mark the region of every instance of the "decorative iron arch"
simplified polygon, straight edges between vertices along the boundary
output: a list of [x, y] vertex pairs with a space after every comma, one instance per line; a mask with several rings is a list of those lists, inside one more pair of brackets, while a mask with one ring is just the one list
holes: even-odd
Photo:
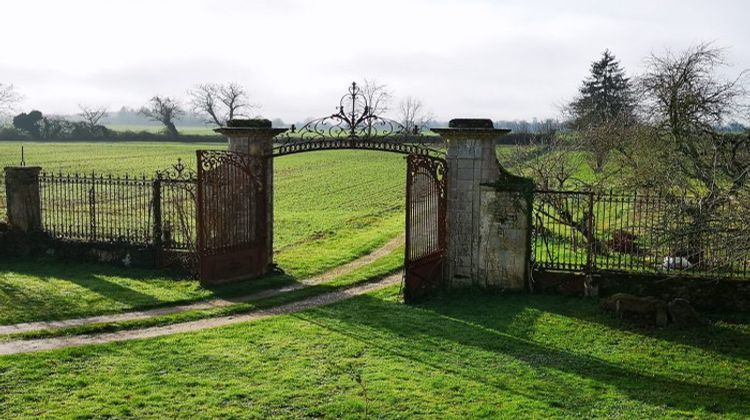
[[377, 115], [377, 110], [369, 102], [368, 96], [363, 94], [354, 81], [345, 95], [341, 97], [336, 113], [309, 121], [298, 129], [293, 125], [290, 130], [276, 137], [272, 156], [279, 156], [310, 151], [347, 149], [376, 150], [411, 155], [418, 155], [436, 157], [443, 157], [445, 152], [425, 145], [426, 137], [422, 135], [419, 126], [408, 127], [394, 120]]

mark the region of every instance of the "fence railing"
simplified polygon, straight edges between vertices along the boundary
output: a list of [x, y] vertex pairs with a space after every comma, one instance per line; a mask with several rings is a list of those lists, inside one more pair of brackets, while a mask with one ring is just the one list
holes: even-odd
[[746, 208], [731, 199], [708, 207], [705, 203], [683, 197], [677, 199], [656, 194], [620, 193], [613, 192], [601, 193], [574, 191], [536, 191], [534, 195], [532, 245], [532, 263], [537, 269], [589, 272], [615, 271], [645, 273], [677, 273], [687, 275], [750, 278], [750, 247], [744, 240], [750, 236], [747, 220], [748, 213]]
[[153, 178], [140, 177], [42, 173], [39, 178], [42, 222], [43, 229], [52, 236], [62, 239], [92, 242], [116, 242], [137, 245], [155, 245], [167, 249], [194, 249], [195, 239], [195, 177], [180, 170], [179, 176], [173, 176], [168, 172], [160, 172]]

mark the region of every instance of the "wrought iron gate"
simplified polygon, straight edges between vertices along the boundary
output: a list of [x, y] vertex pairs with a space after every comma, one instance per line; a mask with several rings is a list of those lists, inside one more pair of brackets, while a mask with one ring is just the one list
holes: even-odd
[[408, 155], [406, 193], [407, 206], [406, 215], [406, 238], [404, 298], [406, 302], [413, 302], [427, 296], [441, 286], [443, 278], [444, 261], [446, 252], [446, 191], [445, 162], [442, 158], [412, 154]]
[[267, 159], [240, 153], [221, 151], [197, 151], [198, 165], [198, 200], [197, 212], [199, 272], [201, 284], [215, 284], [265, 274], [269, 263], [267, 209], [268, 201], [265, 189]]

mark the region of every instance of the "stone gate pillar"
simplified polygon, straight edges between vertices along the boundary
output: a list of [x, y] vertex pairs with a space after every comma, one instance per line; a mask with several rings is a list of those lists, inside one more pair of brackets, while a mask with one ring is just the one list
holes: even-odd
[[[447, 212], [448, 257], [444, 284], [449, 288], [475, 287], [519, 290], [525, 288], [529, 253], [529, 225], [528, 204], [515, 189], [515, 184], [524, 185], [501, 168], [496, 157], [496, 139], [511, 130], [495, 129], [490, 119], [455, 119], [450, 121], [448, 129], [432, 129], [444, 138], [447, 146], [446, 158], [448, 179]], [[506, 190], [508, 177], [513, 178], [513, 188]]]
[[273, 200], [274, 196], [273, 183], [273, 163], [272, 154], [274, 137], [286, 131], [286, 128], [272, 128], [271, 120], [263, 119], [237, 119], [228, 121], [227, 126], [214, 130], [228, 138], [228, 151], [242, 153], [266, 159], [266, 171], [263, 182], [263, 189], [266, 201], [266, 212], [265, 216], [267, 229], [267, 266], [271, 266], [273, 259]]
[[19, 166], [17, 167], [4, 167], [7, 215], [10, 226], [26, 232], [42, 229], [39, 175], [42, 167], [34, 167]]

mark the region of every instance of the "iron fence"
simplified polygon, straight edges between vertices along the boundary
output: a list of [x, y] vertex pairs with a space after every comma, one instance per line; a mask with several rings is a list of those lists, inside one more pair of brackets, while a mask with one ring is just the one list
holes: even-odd
[[644, 273], [667, 273], [713, 277], [750, 278], [750, 247], [745, 239], [750, 238], [747, 208], [734, 199], [708, 204], [699, 200], [685, 197], [667, 197], [652, 193], [641, 194], [612, 192], [600, 193], [576, 191], [535, 191], [532, 218], [532, 264], [536, 269], [586, 272], [591, 273], [612, 271]]
[[153, 178], [125, 176], [41, 173], [39, 180], [43, 230], [53, 236], [60, 239], [93, 242], [114, 242], [138, 245], [155, 245], [167, 249], [194, 249], [195, 239], [195, 178], [191, 175], [175, 177], [161, 171]]

